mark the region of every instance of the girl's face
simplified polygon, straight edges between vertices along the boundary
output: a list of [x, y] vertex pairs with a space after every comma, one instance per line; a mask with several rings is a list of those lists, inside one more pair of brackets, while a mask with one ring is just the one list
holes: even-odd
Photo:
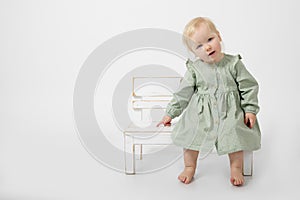
[[191, 47], [195, 55], [201, 59], [203, 61], [207, 63], [214, 63], [218, 62], [222, 59], [224, 55], [221, 50], [221, 38], [219, 34], [219, 33], [212, 32], [206, 24], [201, 24], [196, 30], [194, 34], [191, 37], [192, 42]]

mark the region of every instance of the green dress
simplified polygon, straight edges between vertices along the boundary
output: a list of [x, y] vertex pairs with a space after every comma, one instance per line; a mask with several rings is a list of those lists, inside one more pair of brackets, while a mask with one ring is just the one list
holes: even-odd
[[208, 154], [215, 146], [219, 155], [230, 153], [243, 150], [253, 151], [260, 148], [261, 134], [257, 120], [252, 130], [244, 124], [244, 114], [248, 112], [257, 114], [259, 110], [258, 101], [258, 83], [254, 78], [246, 69], [239, 55], [236, 56], [225, 54], [221, 61], [217, 63], [211, 64], [206, 63], [199, 60], [194, 61], [188, 60], [186, 64], [187, 70], [177, 92], [174, 93], [172, 99], [168, 105], [165, 113], [172, 118], [180, 117], [173, 130], [171, 137], [174, 144], [182, 147], [188, 149], [200, 151], [200, 157]]

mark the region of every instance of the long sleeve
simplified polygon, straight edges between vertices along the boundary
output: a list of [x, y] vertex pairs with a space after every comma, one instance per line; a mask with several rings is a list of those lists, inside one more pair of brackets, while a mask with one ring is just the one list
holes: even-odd
[[185, 73], [178, 90], [173, 94], [173, 97], [169, 103], [166, 110], [166, 114], [172, 118], [174, 118], [180, 115], [184, 110], [187, 106], [195, 90], [195, 82], [196, 84], [195, 78], [196, 80], [195, 74], [192, 68], [192, 63], [189, 59], [186, 64], [188, 70]]
[[238, 60], [238, 61], [235, 66], [235, 79], [236, 83], [237, 83], [241, 98], [241, 106], [243, 110], [247, 113], [247, 112], [256, 114], [259, 112], [258, 99], [258, 93], [259, 87], [257, 82], [253, 76], [248, 72], [241, 60]]

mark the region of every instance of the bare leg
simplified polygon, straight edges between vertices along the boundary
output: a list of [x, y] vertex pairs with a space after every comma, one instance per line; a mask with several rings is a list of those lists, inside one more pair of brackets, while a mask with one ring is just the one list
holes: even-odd
[[182, 182], [186, 184], [189, 184], [192, 180], [193, 176], [194, 176], [197, 164], [197, 160], [199, 152], [199, 151], [190, 150], [188, 149], [184, 149], [184, 163], [185, 167], [183, 172], [178, 176], [178, 179]]
[[242, 173], [243, 169], [243, 151], [240, 151], [236, 152], [228, 154], [229, 156], [230, 161], [231, 175], [230, 182], [231, 180], [232, 185], [236, 186], [240, 186], [244, 184], [244, 178]]

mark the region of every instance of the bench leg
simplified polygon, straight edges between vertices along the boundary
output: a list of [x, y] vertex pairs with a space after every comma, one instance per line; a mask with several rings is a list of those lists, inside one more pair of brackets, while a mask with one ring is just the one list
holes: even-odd
[[244, 155], [243, 168], [243, 175], [246, 176], [252, 176], [253, 172], [253, 152], [251, 151], [244, 151]]
[[143, 147], [141, 143], [140, 145], [140, 160], [142, 160], [142, 156], [143, 152], [142, 149]]
[[124, 151], [125, 169], [125, 174], [128, 175], [134, 175], [135, 173], [135, 148], [134, 141], [133, 137], [129, 136], [125, 134], [124, 135]]

